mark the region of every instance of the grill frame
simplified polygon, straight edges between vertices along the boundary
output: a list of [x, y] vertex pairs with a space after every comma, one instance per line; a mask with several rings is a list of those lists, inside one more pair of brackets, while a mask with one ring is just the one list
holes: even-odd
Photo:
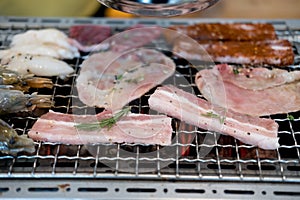
[[[139, 145], [132, 145], [137, 152], [134, 157], [124, 158], [119, 155], [113, 158], [104, 157], [97, 154], [94, 156], [80, 156], [85, 147], [79, 145], [75, 147], [71, 154], [67, 156], [60, 153], [65, 146], [52, 143], [36, 143], [37, 149], [37, 154], [33, 155], [26, 155], [21, 154], [16, 157], [5, 155], [0, 156], [1, 163], [0, 170], [0, 179], [6, 180], [34, 178], [57, 179], [82, 179], [86, 182], [95, 179], [106, 179], [119, 180], [128, 179], [138, 181], [147, 180], [151, 183], [164, 180], [175, 181], [179, 181], [188, 185], [196, 181], [230, 181], [248, 184], [255, 182], [261, 183], [261, 184], [270, 182], [277, 183], [300, 183], [300, 146], [299, 141], [300, 130], [293, 128], [300, 125], [300, 118], [294, 120], [293, 122], [283, 117], [283, 118], [274, 119], [278, 122], [286, 123], [291, 129], [279, 131], [279, 135], [290, 134], [294, 144], [280, 147], [275, 153], [277, 157], [269, 158], [265, 156], [263, 151], [248, 145], [240, 145], [235, 139], [233, 144], [218, 144], [216, 140], [212, 146], [217, 147], [215, 151], [216, 158], [200, 158], [199, 153], [197, 149], [201, 148], [210, 147], [211, 145], [196, 143], [189, 145], [178, 142], [178, 132], [175, 133], [176, 142], [173, 145], [176, 152], [174, 158], [164, 158], [160, 157], [161, 148], [156, 146], [157, 158], [151, 158], [143, 157], [142, 150]], [[298, 52], [295, 59], [297, 64], [293, 67], [298, 70], [300, 67], [299, 63], [300, 59], [300, 48], [296, 45], [300, 44], [300, 20], [271, 20], [211, 19], [119, 19], [89, 18], [33, 18], [11, 17], [0, 17], [0, 49], [6, 48], [13, 34], [36, 28], [44, 28], [53, 27], [65, 31], [72, 25], [89, 23], [107, 25], [116, 28], [115, 31], [135, 24], [156, 25], [164, 27], [177, 24], [192, 24], [198, 22], [206, 23], [211, 22], [248, 22], [252, 23], [261, 22], [265, 22], [273, 24], [279, 37], [295, 42], [295, 47]], [[71, 84], [62, 82], [58, 78], [54, 79], [55, 86], [54, 90], [59, 90], [62, 88], [73, 88], [76, 75], [72, 75], [68, 78], [72, 79]], [[179, 155], [179, 148], [183, 148], [187, 146], [196, 149], [196, 156], [192, 158]], [[236, 159], [221, 158], [219, 148], [229, 149], [236, 152]], [[144, 161], [155, 162], [155, 172], [139, 172], [144, 167], [140, 167]], [[122, 161], [127, 162], [132, 160], [134, 169], [132, 173], [123, 172], [119, 168]], [[242, 159], [240, 155], [240, 149], [245, 149], [254, 151], [255, 158]], [[289, 150], [293, 148], [295, 155], [293, 159], [287, 159], [279, 152], [281, 148]], [[30, 124], [36, 118], [32, 117], [27, 117], [26, 127], [23, 128], [15, 127], [18, 133], [25, 134]], [[57, 105], [57, 109], [64, 109], [67, 113], [70, 106], [70, 97], [77, 98], [71, 93], [67, 97], [67, 101], [68, 105]], [[48, 145], [54, 147], [49, 155], [40, 152], [41, 148]], [[103, 160], [108, 161], [112, 161], [116, 167], [114, 170], [101, 164]], [[160, 166], [165, 162], [173, 162], [174, 164], [166, 169]], [[66, 98], [66, 96], [54, 91], [55, 99]], [[107, 148], [112, 145], [103, 145], [97, 146], [97, 152]], [[124, 147], [123, 143], [116, 145], [118, 151]], [[200, 132], [192, 129], [189, 133]], [[76, 60], [75, 65], [78, 65], [80, 60]], [[196, 133], [196, 142], [199, 139]], [[34, 179], [32, 183], [38, 183]], [[216, 139], [218, 135], [213, 135]]]

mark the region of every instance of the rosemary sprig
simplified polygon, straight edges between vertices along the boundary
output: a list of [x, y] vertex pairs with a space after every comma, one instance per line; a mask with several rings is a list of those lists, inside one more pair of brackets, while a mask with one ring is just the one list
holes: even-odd
[[239, 70], [237, 68], [233, 68], [233, 71], [234, 75], [238, 75], [239, 74]]
[[81, 130], [89, 131], [93, 131], [98, 129], [105, 128], [109, 129], [113, 127], [116, 123], [116, 122], [120, 120], [121, 117], [128, 114], [131, 108], [129, 107], [125, 107], [120, 111], [118, 112], [113, 116], [109, 118], [101, 120], [102, 121], [87, 123], [82, 123], [75, 125], [75, 127]]
[[221, 116], [212, 112], [211, 110], [210, 112], [208, 112], [205, 114], [201, 114], [202, 116], [212, 118], [219, 119], [220, 123], [223, 124], [226, 118], [225, 116]]
[[120, 81], [123, 77], [123, 74], [119, 74], [121, 75], [115, 75], [115, 79], [116, 81]]
[[132, 79], [128, 79], [124, 80], [125, 82], [130, 83], [138, 84], [140, 82], [144, 80], [144, 75], [141, 75], [137, 77]]
[[295, 120], [294, 116], [289, 114], [288, 113], [287, 118], [288, 120], [293, 121]]

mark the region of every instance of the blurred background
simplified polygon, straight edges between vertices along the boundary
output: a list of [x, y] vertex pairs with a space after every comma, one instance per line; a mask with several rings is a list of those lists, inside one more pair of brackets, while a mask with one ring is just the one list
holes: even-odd
[[[135, 16], [119, 12], [111, 9], [107, 9], [105, 6], [101, 6], [96, 0], [0, 0], [0, 16], [39, 16], [37, 17], [45, 16], [50, 17], [54, 16], [63, 17], [116, 17], [120, 18], [127, 17], [137, 17]], [[205, 18], [245, 18], [268, 19], [300, 19], [300, 0], [220, 0], [217, 4], [204, 11], [186, 15], [179, 17], [190, 18], [194, 17]]]

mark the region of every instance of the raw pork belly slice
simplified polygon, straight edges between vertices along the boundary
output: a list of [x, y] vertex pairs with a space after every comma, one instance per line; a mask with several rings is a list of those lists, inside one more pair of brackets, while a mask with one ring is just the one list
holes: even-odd
[[51, 111], [40, 117], [28, 133], [29, 137], [36, 141], [53, 142], [65, 144], [85, 144], [108, 143], [135, 143], [152, 144], [167, 145], [171, 144], [172, 129], [171, 124], [171, 118], [161, 115], [127, 114], [129, 115], [123, 117], [110, 128], [100, 128], [96, 130], [80, 130], [75, 126], [81, 123], [88, 123], [99, 122], [104, 119], [112, 117], [111, 112], [105, 111], [96, 115], [79, 115], [65, 114]]
[[181, 26], [172, 26], [168, 28], [175, 30], [184, 34], [196, 40], [236, 40], [240, 41], [255, 40], [272, 40], [277, 38], [274, 28], [272, 24], [259, 23], [255, 24], [247, 23], [223, 23], [225, 24], [217, 23], [198, 23], [193, 25]]
[[279, 147], [277, 135], [278, 129], [278, 124], [274, 121], [270, 119], [249, 116], [240, 114], [215, 106], [209, 102], [197, 97], [192, 94], [179, 89], [174, 86], [169, 85], [167, 86], [159, 87], [150, 97], [149, 102], [150, 108], [171, 116], [203, 129], [214, 131], [227, 135], [229, 135], [247, 144], [255, 145], [263, 149], [275, 149]]
[[[246, 79], [243, 74], [242, 75], [231, 73], [231, 79], [228, 73], [229, 66], [223, 65], [218, 65], [214, 67], [215, 68], [202, 70], [197, 73], [195, 79], [196, 84], [204, 97], [209, 101], [220, 106], [234, 111], [240, 113], [255, 116], [263, 116], [282, 113], [294, 112], [300, 110], [300, 89], [299, 72], [296, 71], [292, 72], [285, 72], [278, 70], [267, 72], [267, 69], [255, 69], [256, 72], [262, 71], [272, 75], [272, 77], [256, 75], [252, 75], [254, 80], [250, 81], [250, 80], [243, 83], [236, 81]], [[279, 72], [278, 76], [273, 73]], [[250, 73], [249, 79], [251, 79], [251, 71]]]
[[175, 72], [175, 66], [174, 62], [163, 54], [157, 51], [148, 49], [138, 49], [126, 54], [123, 54], [111, 51], [99, 53], [91, 55], [88, 59], [83, 62], [81, 71], [76, 84], [80, 100], [88, 106], [95, 106], [113, 110], [118, 110], [133, 100], [140, 97], [154, 87], [160, 84]]
[[[245, 64], [252, 65], [263, 65], [286, 66], [294, 64], [294, 55], [291, 44], [288, 40], [270, 40], [268, 41], [226, 41], [222, 42], [218, 41], [212, 41], [208, 42], [202, 41], [198, 41], [201, 46], [205, 49], [210, 56], [212, 60], [216, 62], [227, 63]], [[178, 40], [174, 46], [173, 51], [178, 53], [182, 57], [189, 60], [207, 60], [207, 55], [206, 57], [194, 51], [195, 47], [188, 45], [183, 41]]]

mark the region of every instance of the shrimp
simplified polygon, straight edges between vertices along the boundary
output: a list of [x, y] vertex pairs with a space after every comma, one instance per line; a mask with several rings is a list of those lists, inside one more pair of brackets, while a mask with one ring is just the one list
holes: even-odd
[[1, 115], [20, 112], [26, 111], [26, 112], [35, 110], [37, 108], [43, 108], [41, 109], [50, 108], [53, 104], [53, 103], [50, 99], [50, 95], [37, 95], [36, 93], [30, 94], [25, 94], [22, 92], [18, 90], [12, 90], [0, 89], [0, 115]]
[[35, 148], [33, 140], [29, 138], [25, 135], [18, 135], [16, 131], [8, 124], [4, 121], [0, 119], [0, 152], [14, 155], [18, 153], [19, 152], [25, 151], [31, 153], [35, 152]]
[[47, 88], [51, 89], [53, 86], [52, 80], [47, 78], [34, 77], [34, 75], [33, 74], [25, 75], [21, 75], [15, 71], [9, 70], [2, 67], [0, 67], [0, 88], [14, 89], [24, 91], [28, 91], [30, 87], [31, 88]]

